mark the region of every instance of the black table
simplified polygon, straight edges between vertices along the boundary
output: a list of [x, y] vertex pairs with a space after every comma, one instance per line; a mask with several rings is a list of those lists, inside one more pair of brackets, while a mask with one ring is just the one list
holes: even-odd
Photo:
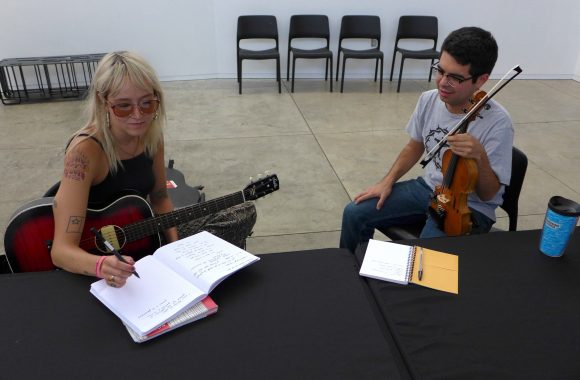
[[395, 348], [366, 284], [358, 275], [357, 263], [352, 255], [337, 249], [264, 255], [261, 260], [224, 281], [211, 295], [219, 306], [218, 313], [142, 344], [134, 343], [118, 319], [89, 293], [89, 285], [94, 279], [61, 271], [0, 276], [0, 297], [2, 301], [0, 345], [0, 378], [13, 379], [44, 378], [121, 379], [164, 379], [181, 378], [218, 379], [391, 379], [409, 378]]
[[[564, 256], [559, 259], [550, 258], [537, 251], [541, 231], [501, 232], [469, 237], [429, 239], [403, 242], [459, 255], [459, 296], [440, 292], [412, 284], [406, 286], [368, 279], [371, 290], [414, 378], [429, 379], [580, 379], [580, 230], [577, 229]], [[363, 255], [362, 250], [356, 253], [360, 261]]]

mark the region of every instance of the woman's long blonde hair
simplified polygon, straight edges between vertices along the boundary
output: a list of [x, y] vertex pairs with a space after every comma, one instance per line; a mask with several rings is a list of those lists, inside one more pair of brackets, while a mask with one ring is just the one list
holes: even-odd
[[[166, 118], [163, 92], [160, 83], [154, 70], [142, 57], [135, 53], [126, 51], [120, 51], [107, 54], [101, 59], [93, 76], [87, 99], [87, 106], [88, 122], [72, 136], [76, 136], [81, 133], [98, 137], [102, 144], [109, 163], [109, 171], [115, 173], [122, 164], [115, 148], [115, 142], [109, 126], [108, 117], [108, 108], [106, 102], [109, 96], [114, 96], [119, 93], [126, 79], [135, 85], [148, 91], [152, 90], [160, 102], [156, 117], [154, 118], [143, 139], [146, 154], [150, 157], [154, 156], [163, 139], [163, 124]], [[83, 141], [76, 138], [76, 143]]]

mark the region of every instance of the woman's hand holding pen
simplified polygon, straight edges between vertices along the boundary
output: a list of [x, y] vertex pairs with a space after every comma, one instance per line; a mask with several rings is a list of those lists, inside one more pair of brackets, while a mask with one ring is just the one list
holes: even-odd
[[114, 287], [121, 287], [125, 285], [127, 278], [134, 274], [135, 270], [134, 264], [135, 264], [134, 260], [128, 256], [123, 256], [123, 259], [127, 262], [123, 262], [113, 255], [109, 255], [102, 262], [100, 271], [101, 277], [105, 279], [108, 285]]

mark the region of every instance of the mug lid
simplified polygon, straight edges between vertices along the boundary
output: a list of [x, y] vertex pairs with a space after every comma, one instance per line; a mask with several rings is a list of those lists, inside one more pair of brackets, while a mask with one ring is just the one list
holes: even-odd
[[559, 196], [552, 196], [549, 201], [549, 208], [555, 212], [562, 215], [571, 216], [580, 216], [580, 204], [566, 198]]

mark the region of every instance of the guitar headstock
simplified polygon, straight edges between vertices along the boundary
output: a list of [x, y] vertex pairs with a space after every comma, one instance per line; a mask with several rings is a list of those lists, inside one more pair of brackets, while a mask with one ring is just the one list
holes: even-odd
[[279, 189], [279, 182], [278, 178], [276, 174], [271, 174], [264, 177], [259, 178], [250, 182], [243, 191], [246, 200], [255, 200], [271, 193]]

